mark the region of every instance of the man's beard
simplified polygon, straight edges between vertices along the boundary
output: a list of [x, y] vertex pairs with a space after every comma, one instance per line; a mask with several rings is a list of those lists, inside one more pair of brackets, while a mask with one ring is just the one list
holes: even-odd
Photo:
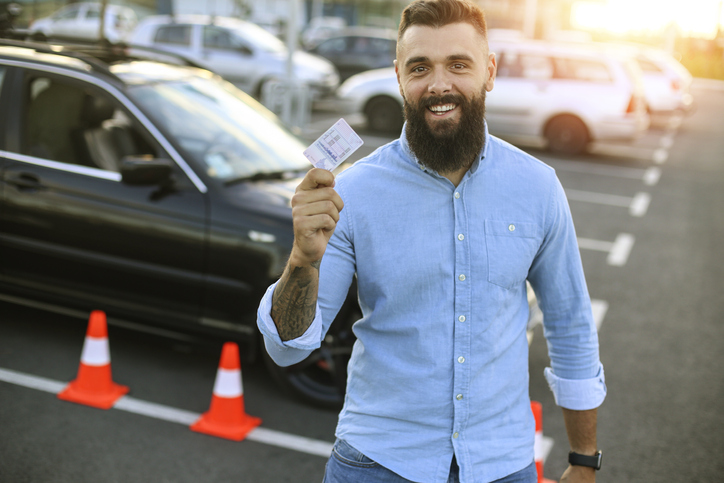
[[[461, 169], [470, 167], [482, 150], [485, 140], [484, 120], [486, 91], [484, 87], [479, 96], [468, 99], [459, 94], [426, 97], [415, 105], [404, 99], [404, 112], [407, 123], [405, 132], [408, 144], [420, 163], [440, 174], [455, 172]], [[451, 104], [456, 104], [461, 113], [458, 121], [449, 119], [433, 122], [433, 128], [427, 123], [426, 116], [429, 106]]]

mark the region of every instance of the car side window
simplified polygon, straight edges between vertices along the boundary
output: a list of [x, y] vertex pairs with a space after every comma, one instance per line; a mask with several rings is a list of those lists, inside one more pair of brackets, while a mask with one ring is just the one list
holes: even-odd
[[55, 78], [40, 75], [27, 78], [25, 93], [21, 147], [22, 154], [44, 159], [118, 172], [122, 158], [126, 156], [146, 156], [157, 157], [157, 153], [140, 133], [118, 101], [102, 91], [89, 89]]
[[587, 82], [612, 82], [612, 77], [605, 63], [583, 59], [554, 58], [555, 70], [555, 77], [559, 79], [565, 79], [582, 81]]
[[96, 19], [100, 18], [100, 9], [95, 7], [89, 6], [87, 10], [86, 9], [85, 18], [88, 19]]
[[213, 48], [227, 50], [233, 50], [238, 47], [238, 43], [227, 30], [214, 26], [203, 26], [203, 48]]
[[497, 76], [501, 77], [522, 78], [536, 80], [550, 80], [553, 76], [553, 66], [550, 59], [546, 56], [533, 54], [523, 54], [508, 51], [501, 54], [498, 65]]
[[659, 68], [656, 64], [646, 59], [640, 57], [636, 59], [640, 67], [643, 72], [651, 72], [660, 73], [664, 71]]
[[338, 38], [332, 39], [326, 41], [319, 45], [317, 50], [319, 54], [326, 54], [341, 53], [347, 51], [347, 39], [342, 37]]
[[58, 12], [53, 16], [54, 20], [67, 20], [74, 19], [77, 17], [79, 10], [79, 6], [76, 5], [72, 5], [67, 8]]
[[157, 31], [154, 38], [154, 42], [163, 44], [184, 45], [190, 46], [191, 42], [191, 25], [169, 25], [167, 26], [160, 26]]

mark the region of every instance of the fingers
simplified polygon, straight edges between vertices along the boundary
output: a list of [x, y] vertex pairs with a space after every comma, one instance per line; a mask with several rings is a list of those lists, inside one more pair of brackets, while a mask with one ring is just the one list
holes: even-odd
[[329, 171], [318, 168], [312, 168], [307, 173], [302, 181], [297, 188], [297, 192], [307, 190], [312, 190], [321, 186], [328, 187], [334, 187], [334, 175]]

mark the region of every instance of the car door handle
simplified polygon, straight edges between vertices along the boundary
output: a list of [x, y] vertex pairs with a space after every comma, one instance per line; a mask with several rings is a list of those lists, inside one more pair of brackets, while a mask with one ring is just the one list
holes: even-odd
[[10, 184], [15, 186], [21, 190], [38, 190], [44, 187], [36, 175], [28, 173], [20, 173], [18, 174], [13, 174], [6, 177], [6, 183]]

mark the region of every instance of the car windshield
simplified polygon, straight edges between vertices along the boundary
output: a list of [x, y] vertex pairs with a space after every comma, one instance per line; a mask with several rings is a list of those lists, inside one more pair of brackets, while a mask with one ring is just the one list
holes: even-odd
[[287, 49], [284, 43], [278, 38], [271, 33], [260, 27], [254, 24], [245, 24], [245, 25], [232, 28], [233, 34], [244, 42], [253, 46], [257, 50], [273, 53], [286, 53]]
[[135, 85], [128, 92], [141, 106], [145, 112], [161, 126], [197, 165], [203, 167], [209, 176], [228, 182], [249, 179], [261, 179], [290, 172], [305, 170], [312, 167], [303, 155], [305, 145], [284, 127], [275, 116], [254, 100], [230, 84], [214, 78], [189, 77], [182, 79]]

